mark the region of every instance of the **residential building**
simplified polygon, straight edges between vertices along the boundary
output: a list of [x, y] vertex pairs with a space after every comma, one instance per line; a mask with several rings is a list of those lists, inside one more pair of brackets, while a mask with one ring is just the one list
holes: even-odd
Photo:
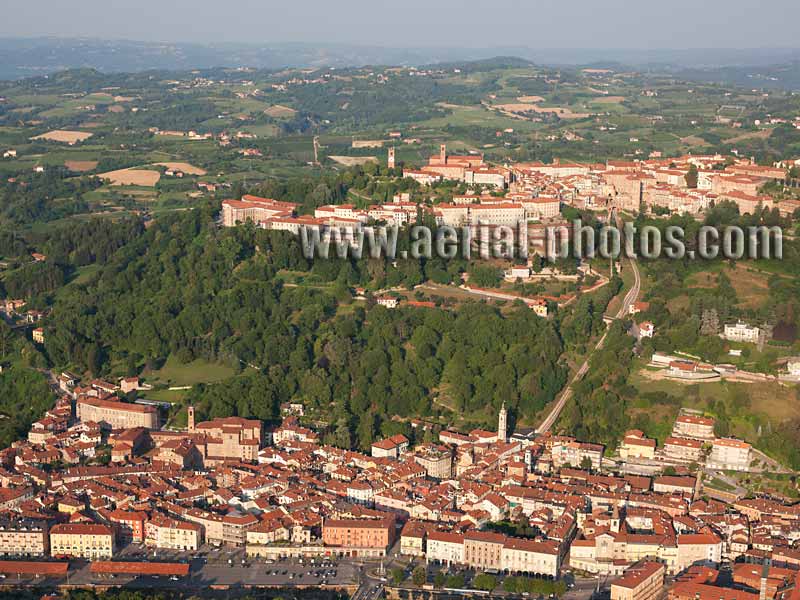
[[388, 548], [395, 542], [395, 522], [394, 515], [388, 515], [380, 519], [326, 519], [323, 524], [323, 541], [326, 546], [342, 547], [359, 556], [383, 556]]
[[408, 449], [409, 441], [402, 433], [397, 435], [372, 443], [371, 452], [372, 456], [378, 458], [397, 458]]
[[690, 438], [700, 440], [713, 440], [715, 436], [714, 431], [714, 418], [691, 415], [679, 415], [676, 419], [673, 429], [673, 436], [681, 438]]
[[490, 569], [501, 570], [503, 567], [502, 559], [503, 555], [503, 548], [506, 542], [506, 536], [497, 533], [478, 531], [469, 531], [464, 536], [464, 563], [474, 568], [483, 570]]
[[140, 543], [144, 541], [145, 535], [145, 524], [148, 519], [147, 513], [140, 511], [116, 510], [108, 514], [108, 521], [112, 523], [116, 524], [118, 536], [120, 541], [124, 541]]
[[243, 514], [232, 513], [223, 516], [222, 521], [223, 542], [234, 545], [245, 545], [247, 537], [247, 532], [251, 529], [255, 528], [259, 523], [258, 518], [251, 514], [247, 513]]
[[751, 326], [743, 321], [739, 321], [735, 324], [725, 324], [723, 333], [721, 337], [729, 341], [753, 343], [758, 343], [761, 332], [760, 328], [755, 326]]
[[426, 560], [429, 562], [435, 562], [447, 565], [456, 565], [465, 563], [464, 552], [464, 535], [457, 533], [445, 531], [432, 531], [427, 535], [426, 544]]
[[751, 445], [743, 441], [731, 438], [720, 438], [713, 441], [711, 452], [706, 463], [707, 467], [712, 468], [729, 470], [744, 471], [749, 469], [751, 457]]
[[502, 546], [501, 555], [501, 566], [502, 570], [513, 573], [521, 573], [546, 576], [556, 579], [559, 575], [561, 554], [558, 542], [554, 540], [541, 541], [516, 538], [507, 538]]
[[703, 442], [697, 439], [674, 437], [671, 436], [665, 439], [664, 446], [664, 455], [670, 459], [694, 462], [699, 462], [702, 457], [702, 448]]
[[93, 523], [55, 524], [50, 531], [50, 552], [53, 557], [64, 557], [83, 558], [92, 560], [109, 558], [113, 556], [115, 548], [114, 534], [111, 528], [105, 525]]
[[622, 576], [611, 582], [611, 600], [654, 600], [659, 597], [664, 585], [665, 567], [661, 562], [646, 561], [637, 564], [626, 570]]
[[26, 519], [10, 519], [2, 518], [0, 522], [0, 556], [27, 557], [48, 555], [48, 525], [46, 521], [37, 521]]
[[626, 433], [619, 448], [620, 457], [624, 459], [635, 459], [639, 458], [654, 459], [656, 447], [656, 441], [652, 439], [647, 438], [642, 431], [636, 430], [631, 430]]
[[145, 525], [145, 544], [152, 547], [186, 551], [197, 551], [202, 543], [202, 528], [199, 524], [166, 517], [162, 515], [154, 515]]
[[453, 475], [453, 455], [450, 449], [432, 444], [426, 444], [416, 448], [413, 456], [415, 461], [424, 468], [427, 476], [438, 479], [450, 479]]

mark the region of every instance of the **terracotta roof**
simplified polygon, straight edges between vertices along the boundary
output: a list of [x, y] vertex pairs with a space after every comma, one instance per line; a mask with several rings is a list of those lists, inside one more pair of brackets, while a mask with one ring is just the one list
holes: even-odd
[[59, 534], [101, 535], [114, 535], [110, 527], [101, 524], [91, 523], [73, 523], [71, 524], [58, 524], [53, 526], [50, 531], [50, 535]]
[[189, 572], [189, 564], [181, 563], [128, 562], [100, 561], [95, 561], [91, 563], [90, 572], [97, 574], [130, 574], [153, 575], [168, 576], [172, 575], [179, 576], [186, 576]]
[[66, 575], [69, 564], [68, 562], [44, 562], [22, 561], [0, 561], [0, 573], [9, 574], [34, 575]]

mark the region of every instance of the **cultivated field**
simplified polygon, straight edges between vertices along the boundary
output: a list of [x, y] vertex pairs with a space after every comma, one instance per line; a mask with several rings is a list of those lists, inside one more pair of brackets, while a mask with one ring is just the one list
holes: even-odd
[[502, 113], [511, 115], [525, 113], [554, 114], [563, 119], [582, 119], [591, 116], [589, 113], [577, 113], [568, 108], [558, 107], [543, 107], [536, 103], [521, 103], [511, 103], [492, 105], [492, 107], [502, 112]]
[[620, 96], [602, 96], [591, 101], [592, 103], [603, 104], [611, 104], [620, 103], [624, 101], [626, 97]]
[[289, 118], [294, 116], [297, 111], [289, 107], [284, 106], [276, 104], [268, 108], [263, 111], [265, 115], [275, 118]]
[[93, 136], [93, 134], [89, 132], [84, 132], [64, 130], [54, 130], [34, 137], [30, 139], [35, 140], [45, 140], [66, 143], [72, 145], [86, 140]]
[[360, 157], [338, 156], [329, 156], [330, 159], [337, 163], [347, 167], [366, 164], [370, 162], [378, 162], [377, 158], [373, 156]]
[[76, 172], [85, 172], [90, 171], [96, 168], [98, 164], [98, 161], [67, 160], [64, 164], [65, 167], [70, 170]]
[[125, 185], [148, 186], [153, 187], [160, 180], [161, 174], [157, 171], [129, 168], [104, 173], [99, 175], [99, 177], [109, 180], [112, 185]]

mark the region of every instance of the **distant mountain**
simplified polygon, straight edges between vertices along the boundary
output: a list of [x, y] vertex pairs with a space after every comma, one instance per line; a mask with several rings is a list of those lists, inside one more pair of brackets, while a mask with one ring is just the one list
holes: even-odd
[[0, 79], [16, 79], [76, 68], [92, 68], [105, 72], [135, 72], [147, 70], [183, 70], [219, 67], [250, 67], [264, 69], [315, 67], [357, 67], [369, 65], [416, 65], [486, 59], [507, 53], [494, 49], [401, 49], [365, 46], [291, 44], [263, 45], [265, 46], [227, 44], [215, 45], [151, 43], [146, 42], [56, 38], [12, 39], [0, 39], [0, 53], [3, 57], [0, 67]]
[[685, 80], [720, 83], [748, 88], [769, 89], [800, 90], [800, 60], [791, 63], [776, 65], [743, 67], [739, 66], [721, 67], [714, 69], [677, 69], [672, 71], [676, 77]]
[[630, 68], [681, 73], [708, 80], [740, 82], [754, 74], [753, 69], [768, 71], [765, 81], [774, 76], [783, 84], [794, 87], [795, 75], [800, 59], [800, 49], [732, 49], [640, 50], [620, 49], [535, 49], [523, 47], [463, 48], [397, 48], [335, 44], [212, 44], [162, 43], [74, 38], [0, 38], [0, 79], [15, 79], [77, 68], [92, 68], [104, 72], [137, 72], [149, 70], [168, 70], [177, 71], [218, 67], [250, 67], [264, 69], [315, 67], [357, 67], [371, 65], [462, 65], [469, 61], [482, 61], [486, 69], [493, 65], [514, 67], [534, 63], [547, 66], [608, 65], [615, 69]]

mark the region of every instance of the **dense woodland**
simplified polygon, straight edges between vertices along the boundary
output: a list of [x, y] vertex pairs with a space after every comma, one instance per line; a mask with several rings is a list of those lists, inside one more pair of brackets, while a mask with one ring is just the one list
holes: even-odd
[[[70, 285], [57, 294], [47, 329], [46, 355], [53, 364], [99, 375], [134, 373], [174, 355], [186, 362], [196, 357], [232, 363], [245, 370], [225, 384], [197, 388], [192, 394], [203, 417], [237, 415], [276, 419], [280, 402], [294, 397], [330, 416], [339, 445], [366, 447], [389, 416], [426, 416], [438, 410], [436, 402], [465, 414], [505, 403], [529, 416], [549, 402], [565, 382], [566, 370], [559, 361], [564, 347], [557, 321], [541, 320], [523, 305], [504, 311], [479, 303], [469, 303], [456, 312], [434, 309], [406, 309], [391, 311], [379, 306], [351, 304], [349, 286], [377, 280], [410, 286], [426, 278], [426, 265], [412, 260], [395, 268], [383, 261], [320, 261], [311, 265], [299, 256], [293, 236], [246, 227], [221, 230], [214, 224], [212, 208], [164, 217], [121, 249], [85, 283]], [[331, 284], [322, 288], [285, 286], [276, 273], [285, 269], [307, 272]], [[564, 325], [570, 340], [591, 333], [596, 324], [570, 320]]]

